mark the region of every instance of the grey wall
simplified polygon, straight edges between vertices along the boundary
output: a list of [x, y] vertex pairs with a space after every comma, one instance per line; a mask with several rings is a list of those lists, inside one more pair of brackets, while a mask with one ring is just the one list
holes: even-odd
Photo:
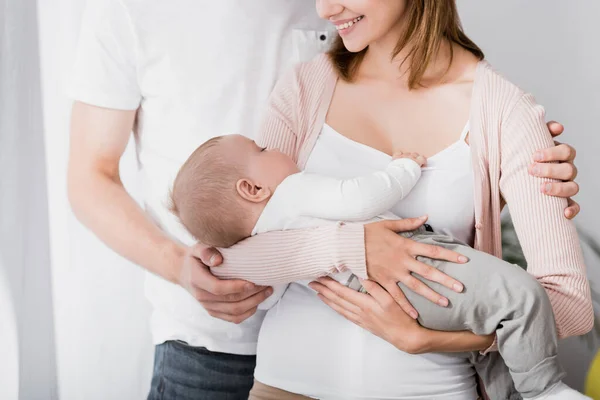
[[[578, 151], [577, 165], [580, 171], [578, 181], [581, 186], [581, 193], [576, 199], [582, 205], [582, 211], [575, 221], [578, 227], [600, 242], [600, 195], [598, 155], [600, 151], [600, 39], [600, 2], [593, 0], [561, 1], [557, 0], [504, 0], [500, 1], [470, 0], [457, 0], [466, 33], [483, 49], [489, 61], [500, 71], [510, 79], [535, 95], [538, 102], [546, 107], [547, 117], [562, 122], [566, 127], [566, 132], [560, 140], [572, 144]], [[598, 340], [589, 345], [585, 339], [573, 338], [561, 342], [561, 360], [569, 372], [567, 383], [581, 390], [589, 363], [598, 346]], [[584, 247], [589, 276], [596, 290], [600, 293], [600, 260], [588, 248]]]

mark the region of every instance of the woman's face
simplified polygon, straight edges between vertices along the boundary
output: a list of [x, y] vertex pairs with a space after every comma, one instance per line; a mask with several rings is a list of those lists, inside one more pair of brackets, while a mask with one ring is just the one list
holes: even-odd
[[374, 43], [386, 40], [391, 34], [393, 38], [393, 43], [397, 42], [402, 28], [402, 21], [405, 14], [406, 5], [408, 0], [316, 0], [316, 5], [319, 16], [332, 22], [336, 27], [347, 49], [352, 52], [359, 52]]

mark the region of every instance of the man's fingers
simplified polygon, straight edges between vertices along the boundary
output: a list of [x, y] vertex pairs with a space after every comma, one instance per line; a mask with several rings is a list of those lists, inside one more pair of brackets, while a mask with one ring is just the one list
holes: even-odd
[[528, 167], [530, 174], [534, 176], [553, 179], [566, 181], [573, 180], [577, 177], [578, 171], [574, 164], [568, 163], [553, 164], [543, 163], [534, 163]]
[[416, 309], [412, 306], [402, 291], [395, 282], [391, 281], [384, 285], [385, 290], [389, 293], [399, 306], [409, 315], [414, 319], [418, 319], [418, 313]]
[[221, 296], [249, 291], [253, 290], [257, 286], [252, 283], [247, 281], [236, 279], [226, 280], [228, 279], [220, 279], [211, 274], [207, 268], [202, 268], [197, 270], [193, 277], [192, 285], [210, 293]]
[[232, 323], [239, 324], [249, 318], [256, 313], [257, 309], [256, 307], [240, 315], [231, 315], [223, 313], [217, 312], [213, 312], [209, 311], [209, 313], [212, 317], [227, 321]]
[[579, 185], [575, 182], [548, 182], [541, 185], [541, 191], [545, 194], [552, 196], [564, 198], [575, 196], [579, 191]]
[[191, 251], [192, 255], [202, 261], [202, 263], [208, 266], [213, 267], [220, 265], [223, 261], [222, 255], [214, 248], [205, 246], [201, 244], [197, 244], [191, 247]]
[[196, 292], [196, 299], [201, 302], [211, 302], [232, 303], [241, 301], [246, 299], [260, 292], [266, 291], [270, 287], [260, 286], [256, 286], [248, 291], [246, 291], [224, 295], [216, 295], [198, 288]]
[[244, 315], [246, 313], [250, 310], [254, 309], [272, 293], [271, 287], [254, 294], [246, 299], [236, 302], [223, 302], [219, 301], [211, 302], [203, 302], [202, 304], [206, 310], [210, 312], [224, 314], [234, 316]]
[[395, 232], [400, 232], [411, 231], [416, 229], [423, 225], [427, 220], [428, 216], [424, 216], [417, 218], [409, 218], [398, 220], [389, 220], [383, 221], [384, 226], [389, 229]]
[[548, 128], [552, 136], [556, 137], [557, 136], [561, 135], [564, 131], [564, 126], [558, 122], [554, 121], [551, 121], [547, 123]]
[[565, 217], [569, 219], [573, 219], [580, 211], [580, 207], [578, 203], [570, 198], [568, 200], [568, 206], [565, 210]]
[[411, 256], [416, 257], [420, 256], [427, 257], [432, 259], [443, 260], [448, 261], [456, 263], [465, 263], [469, 261], [467, 257], [451, 250], [438, 246], [419, 243], [417, 242], [412, 242], [412, 248], [408, 250], [410, 251]]
[[563, 143], [556, 146], [538, 151], [534, 153], [533, 157], [534, 161], [539, 162], [570, 162], [574, 160], [576, 156], [576, 150], [571, 146]]

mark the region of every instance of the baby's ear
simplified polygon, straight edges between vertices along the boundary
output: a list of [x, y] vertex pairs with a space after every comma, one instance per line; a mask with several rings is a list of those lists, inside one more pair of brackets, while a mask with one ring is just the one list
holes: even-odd
[[269, 188], [265, 186], [260, 185], [246, 178], [242, 178], [236, 182], [236, 190], [239, 196], [248, 201], [255, 203], [259, 203], [269, 199], [271, 192]]

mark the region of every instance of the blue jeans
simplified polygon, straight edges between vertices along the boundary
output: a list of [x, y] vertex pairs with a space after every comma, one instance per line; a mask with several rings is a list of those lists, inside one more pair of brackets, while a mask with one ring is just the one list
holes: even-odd
[[253, 375], [257, 356], [249, 356], [212, 352], [202, 347], [193, 347], [178, 341], [169, 341], [156, 346], [153, 376], [148, 400], [247, 400], [253, 383]]

